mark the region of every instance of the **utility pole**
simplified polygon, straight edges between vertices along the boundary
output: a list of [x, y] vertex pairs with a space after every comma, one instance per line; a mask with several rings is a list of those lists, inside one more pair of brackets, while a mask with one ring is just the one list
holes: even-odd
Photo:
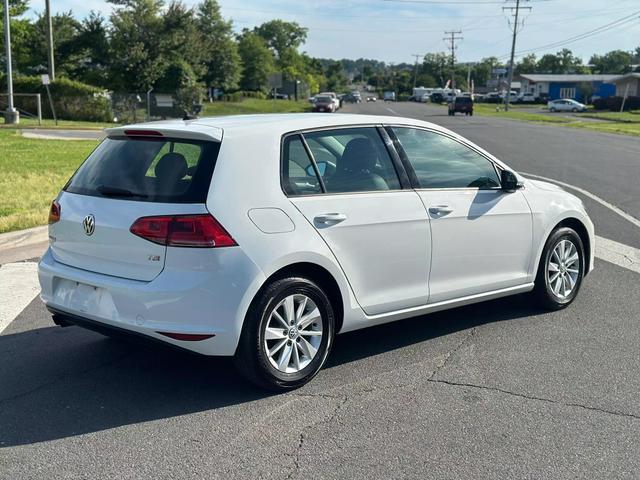
[[7, 86], [8, 100], [8, 105], [5, 114], [5, 123], [10, 124], [19, 123], [19, 112], [14, 108], [13, 97], [12, 68], [11, 49], [10, 26], [10, 9], [8, 0], [4, 0], [4, 14], [5, 12], [4, 25], [6, 56]]
[[48, 71], [50, 80], [53, 81], [55, 80], [55, 71], [53, 49], [53, 41], [52, 24], [51, 15], [50, 0], [45, 0], [46, 31], [47, 37], [48, 59]]
[[447, 31], [443, 32], [448, 36], [442, 39], [451, 43], [450, 47], [451, 53], [451, 90], [455, 90], [455, 51], [456, 49], [455, 42], [464, 38], [456, 35], [462, 34], [461, 30], [456, 31]]
[[415, 89], [417, 85], [416, 86], [417, 78], [418, 62], [419, 58], [423, 56], [424, 55], [418, 54], [413, 54], [411, 55], [415, 57], [414, 75], [413, 88]]
[[[504, 103], [505, 111], [509, 110], [510, 97], [511, 91], [511, 85], [513, 80], [514, 60], [515, 49], [519, 23], [519, 13], [521, 9], [531, 11], [531, 7], [520, 7], [521, 0], [516, 0], [516, 4], [515, 7], [502, 7], [503, 11], [508, 10], [510, 11], [514, 17], [514, 22], [512, 28], [512, 33], [513, 31], [510, 59], [508, 71], [507, 90]], [[522, 0], [527, 1], [529, 0]]]

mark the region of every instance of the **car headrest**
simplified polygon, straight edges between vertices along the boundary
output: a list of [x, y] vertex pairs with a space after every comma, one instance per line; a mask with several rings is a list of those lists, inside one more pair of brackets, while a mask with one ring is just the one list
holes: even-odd
[[162, 156], [155, 167], [155, 177], [162, 181], [177, 181], [183, 178], [187, 173], [188, 169], [188, 165], [185, 158], [181, 153], [171, 152]]
[[338, 167], [338, 171], [355, 173], [363, 171], [373, 171], [378, 158], [378, 152], [372, 141], [368, 138], [355, 138], [348, 142], [340, 159]]

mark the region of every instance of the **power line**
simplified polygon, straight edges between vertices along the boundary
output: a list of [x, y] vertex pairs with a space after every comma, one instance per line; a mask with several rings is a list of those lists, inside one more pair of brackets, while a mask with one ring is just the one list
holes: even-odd
[[[514, 18], [514, 22], [512, 26], [512, 30], [513, 32], [510, 59], [508, 70], [507, 92], [504, 101], [505, 111], [508, 111], [511, 91], [511, 86], [513, 79], [514, 60], [516, 41], [519, 25], [519, 13], [521, 9], [531, 11], [532, 7], [520, 7], [520, 0], [516, 0], [516, 6], [502, 7], [503, 11], [507, 10], [511, 11]], [[529, 0], [522, 0], [527, 1]]]
[[[558, 41], [532, 48], [520, 50], [516, 52], [519, 55], [526, 53], [532, 53], [538, 51], [567, 45], [607, 31], [631, 23], [640, 18], [640, 11], [637, 11], [629, 15], [622, 17], [609, 23], [583, 33]], [[499, 58], [503, 58], [506, 56], [504, 55]]]
[[[381, 0], [387, 2], [403, 3], [426, 4], [431, 4], [454, 5], [479, 5], [500, 4], [504, 4], [504, 1], [490, 0], [478, 0], [480, 1], [466, 0], [455, 1], [447, 0]], [[534, 3], [551, 2], [556, 0], [538, 0]]]
[[455, 42], [464, 38], [456, 35], [462, 34], [461, 30], [456, 31], [447, 31], [443, 32], [449, 37], [444, 37], [443, 40], [452, 42], [450, 47], [451, 51], [451, 89], [454, 90], [455, 88], [455, 53], [456, 47]]

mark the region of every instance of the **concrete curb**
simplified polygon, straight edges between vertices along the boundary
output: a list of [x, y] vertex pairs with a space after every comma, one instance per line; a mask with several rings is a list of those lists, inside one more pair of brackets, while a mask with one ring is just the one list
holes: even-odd
[[41, 226], [23, 230], [0, 234], [0, 264], [21, 261], [41, 256], [48, 246], [48, 226]]

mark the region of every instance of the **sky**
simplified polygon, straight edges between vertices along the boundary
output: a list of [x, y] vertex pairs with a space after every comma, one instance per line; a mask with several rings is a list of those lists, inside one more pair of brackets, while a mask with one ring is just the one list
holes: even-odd
[[[463, 39], [457, 42], [456, 56], [459, 61], [472, 62], [488, 56], [507, 57], [511, 47], [510, 11], [503, 11], [503, 6], [514, 6], [516, 1], [488, 0], [325, 0], [319, 1], [293, 0], [219, 0], [224, 18], [232, 19], [236, 31], [255, 26], [274, 18], [297, 22], [309, 29], [306, 43], [302, 49], [312, 56], [327, 58], [370, 58], [395, 63], [412, 63], [416, 59], [411, 55], [447, 51], [448, 45], [443, 39], [445, 30], [461, 30]], [[531, 7], [531, 11], [522, 11], [524, 23], [519, 30], [516, 48], [522, 55], [531, 50], [538, 55], [555, 52], [565, 47], [570, 49], [586, 63], [593, 53], [601, 54], [614, 49], [633, 50], [640, 45], [640, 0], [521, 0], [521, 5]], [[92, 10], [99, 11], [107, 18], [113, 7], [104, 0], [51, 0], [53, 12], [72, 11], [76, 17], [82, 18]], [[44, 0], [31, 0], [31, 15], [44, 9]], [[600, 33], [583, 38], [578, 36], [608, 25]], [[183, 0], [187, 5], [195, 5], [199, 0]], [[565, 42], [575, 37], [576, 42]]]

